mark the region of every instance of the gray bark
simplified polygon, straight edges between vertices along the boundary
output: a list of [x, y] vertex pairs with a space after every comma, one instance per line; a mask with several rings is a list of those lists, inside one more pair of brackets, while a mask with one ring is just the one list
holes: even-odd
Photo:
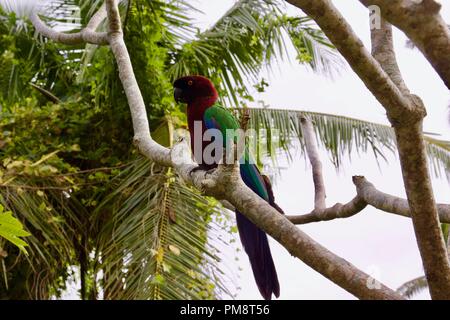
[[[439, 222], [438, 212], [431, 185], [422, 130], [423, 119], [426, 115], [426, 110], [420, 98], [409, 93], [404, 84], [395, 59], [390, 28], [390, 24], [384, 23], [380, 30], [372, 29], [372, 56], [366, 49], [343, 16], [334, 6], [330, 0], [286, 0], [301, 9], [308, 15], [313, 18], [347, 61], [351, 67], [386, 110], [388, 118], [395, 130], [404, 183], [417, 241], [429, 286], [432, 299], [450, 299], [450, 266]], [[366, 4], [382, 4], [399, 10], [391, 14], [400, 20], [404, 19], [415, 20], [416, 33], [420, 33], [423, 24], [426, 29], [430, 23], [428, 19], [422, 20], [414, 16], [405, 17], [401, 5], [411, 1], [392, 0], [362, 1]], [[438, 22], [439, 28], [434, 30], [437, 38], [442, 40], [443, 48], [439, 46], [439, 42], [431, 41], [437, 53], [446, 48], [447, 31], [441, 30], [442, 26]], [[441, 73], [441, 77], [450, 71], [449, 65], [444, 62], [443, 67], [447, 66], [446, 71]], [[446, 50], [447, 57], [442, 59], [447, 60], [450, 50]], [[434, 0], [424, 1], [430, 5]], [[389, 15], [384, 11], [383, 16]]]

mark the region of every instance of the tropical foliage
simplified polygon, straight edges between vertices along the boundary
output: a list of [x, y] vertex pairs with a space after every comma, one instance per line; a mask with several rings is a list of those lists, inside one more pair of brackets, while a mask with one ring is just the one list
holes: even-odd
[[4, 212], [4, 208], [0, 204], [0, 237], [1, 237], [9, 241], [18, 247], [22, 251], [26, 254], [26, 249], [24, 248], [28, 245], [20, 237], [25, 237], [31, 235], [23, 229], [23, 225], [17, 219], [12, 216], [12, 212], [8, 211]]
[[[54, 43], [34, 34], [32, 26], [19, 15], [2, 11], [0, 15], [0, 107], [0, 204], [23, 224], [26, 234], [8, 213], [0, 214], [13, 224], [14, 244], [24, 247], [21, 237], [26, 237], [28, 256], [11, 243], [1, 242], [0, 257], [4, 279], [0, 284], [0, 298], [14, 299], [59, 297], [68, 284], [79, 278], [81, 299], [213, 299], [233, 296], [232, 276], [222, 268], [220, 249], [224, 244], [215, 235], [236, 232], [228, 215], [216, 201], [204, 197], [183, 182], [172, 170], [159, 167], [138, 155], [130, 145], [132, 135], [131, 120], [112, 55], [107, 47], [69, 47]], [[255, 85], [261, 91], [268, 85], [260, 76], [260, 70], [289, 55], [288, 46], [293, 46], [298, 61], [327, 76], [339, 69], [339, 60], [332, 46], [308, 17], [288, 17], [277, 0], [240, 0], [208, 30], [200, 31], [192, 25], [189, 14], [194, 9], [186, 1], [158, 0], [122, 1], [121, 7], [125, 28], [125, 36], [138, 82], [142, 90], [154, 138], [163, 145], [171, 146], [177, 129], [186, 127], [183, 108], [173, 103], [171, 84], [176, 77], [190, 73], [202, 73], [212, 78], [228, 106], [242, 106], [252, 102], [249, 88]], [[303, 147], [299, 116], [307, 116], [313, 120], [320, 140], [338, 167], [345, 153], [370, 151], [381, 157], [386, 149], [394, 151], [395, 141], [390, 127], [343, 117], [298, 111], [250, 108], [250, 126], [263, 134], [258, 141], [263, 148], [258, 161], [269, 155], [274, 159], [280, 151], [289, 151], [297, 138]], [[42, 11], [50, 25], [78, 30], [101, 4], [100, 0], [61, 0], [50, 2], [52, 11]], [[448, 168], [449, 144], [429, 137], [430, 157], [441, 167]], [[15, 2], [9, 1], [11, 11]]]
[[425, 276], [421, 276], [421, 277], [416, 278], [409, 281], [405, 283], [396, 290], [405, 297], [407, 298], [411, 298], [429, 287]]

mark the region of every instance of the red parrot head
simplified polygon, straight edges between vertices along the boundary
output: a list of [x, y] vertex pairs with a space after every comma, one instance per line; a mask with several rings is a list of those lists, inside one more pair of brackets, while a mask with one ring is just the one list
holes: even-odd
[[218, 98], [218, 94], [212, 82], [207, 78], [203, 76], [194, 75], [196, 76], [188, 76], [182, 77], [176, 80], [173, 85], [174, 89], [174, 97], [177, 102], [181, 102], [191, 104], [196, 102], [205, 103], [210, 102], [208, 103], [214, 104]]

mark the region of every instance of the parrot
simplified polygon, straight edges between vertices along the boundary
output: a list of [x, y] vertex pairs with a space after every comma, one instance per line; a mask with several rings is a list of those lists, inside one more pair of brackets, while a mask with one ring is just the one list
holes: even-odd
[[[202, 141], [194, 141], [202, 137], [204, 132], [209, 129], [218, 129], [225, 137], [227, 129], [240, 129], [240, 124], [230, 111], [220, 105], [218, 101], [219, 95], [211, 80], [206, 77], [198, 75], [180, 77], [173, 83], [174, 91], [174, 98], [177, 102], [187, 104], [186, 112], [192, 152], [194, 159], [200, 165], [195, 169], [210, 170], [215, 169], [219, 163], [205, 164], [195, 151], [195, 143], [200, 144], [202, 151], [212, 142], [202, 138]], [[236, 209], [236, 220], [239, 237], [245, 251], [248, 256], [258, 290], [265, 300], [271, 300], [273, 295], [279, 298], [280, 288], [276, 270], [270, 249], [266, 233], [259, 228]], [[251, 156], [247, 147], [242, 155], [247, 161], [240, 161], [239, 167], [242, 180], [249, 188], [283, 215], [283, 211], [275, 202], [273, 192], [269, 178], [261, 173], [257, 166], [249, 160]], [[201, 127], [201, 135], [194, 135], [194, 129], [196, 125]], [[226, 136], [223, 142], [225, 148], [226, 140]]]

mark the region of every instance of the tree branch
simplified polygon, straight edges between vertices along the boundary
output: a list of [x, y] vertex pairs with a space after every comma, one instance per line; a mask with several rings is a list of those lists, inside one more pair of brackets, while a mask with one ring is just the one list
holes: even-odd
[[[417, 241], [423, 262], [431, 296], [437, 299], [450, 299], [450, 266], [442, 233], [437, 209], [429, 175], [428, 162], [423, 134], [423, 119], [417, 119], [420, 121], [412, 122], [408, 125], [401, 125], [394, 127], [395, 131], [405, 187], [412, 218]], [[392, 34], [392, 28], [389, 23], [382, 21], [380, 30], [372, 29], [372, 44], [374, 55], [382, 59], [378, 60], [380, 64], [401, 87], [405, 88], [406, 93], [415, 104], [418, 111], [424, 108], [422, 101], [417, 97], [409, 94], [403, 81], [394, 55], [392, 36], [384, 37], [379, 34]]]
[[302, 132], [304, 137], [306, 151], [312, 167], [313, 181], [314, 181], [315, 191], [314, 208], [319, 211], [326, 208], [326, 194], [322, 171], [322, 164], [318, 153], [317, 146], [314, 129], [312, 124], [310, 120], [303, 117], [300, 118]]
[[[393, 53], [383, 53], [383, 51], [392, 48], [392, 38], [375, 32], [372, 37], [375, 57], [385, 57], [378, 62], [370, 55], [345, 19], [329, 0], [286, 0], [290, 3], [298, 7], [315, 20], [323, 31], [386, 110], [388, 118], [395, 130], [404, 183], [420, 253], [423, 261], [432, 299], [450, 299], [450, 267], [440, 226], [437, 209], [432, 190], [422, 129], [423, 119], [426, 114], [425, 107], [419, 97], [407, 93], [403, 85]], [[378, 32], [389, 32], [385, 23], [383, 30]], [[393, 3], [400, 2], [389, 0]]]
[[372, 56], [379, 62], [383, 69], [389, 76], [396, 85], [404, 95], [409, 95], [410, 92], [405, 83], [401, 75], [397, 62], [393, 44], [393, 39], [392, 26], [383, 19], [381, 19], [380, 24], [380, 29], [372, 28], [371, 33], [372, 52]]
[[[407, 200], [380, 191], [363, 176], [354, 176], [352, 180], [356, 188], [357, 194], [351, 201], [345, 204], [337, 203], [332, 207], [321, 210], [314, 210], [308, 214], [300, 215], [287, 216], [288, 219], [295, 224], [305, 224], [313, 222], [327, 221], [339, 218], [348, 218], [362, 211], [368, 204], [382, 211], [410, 218], [411, 214]], [[445, 223], [450, 223], [450, 205], [446, 204], [437, 204], [440, 222]]]
[[97, 12], [92, 16], [90, 20], [86, 26], [86, 28], [91, 30], [95, 31], [101, 23], [103, 21], [107, 18], [107, 14], [105, 4], [103, 3]]
[[104, 45], [108, 44], [108, 36], [106, 32], [96, 32], [95, 30], [104, 18], [106, 13], [104, 5], [93, 15], [93, 16], [87, 26], [87, 27], [76, 33], [67, 33], [59, 32], [48, 26], [41, 20], [37, 13], [31, 14], [30, 19], [35, 28], [37, 32], [50, 39], [56, 42], [71, 45], [75, 45], [79, 44], [88, 43], [100, 45]]
[[403, 299], [400, 295], [380, 283], [345, 260], [337, 256], [316, 242], [304, 233], [266, 202], [248, 188], [240, 178], [239, 166], [229, 167], [222, 166], [215, 172], [217, 176], [210, 181], [220, 181], [211, 195], [218, 197], [224, 197], [231, 202], [233, 206], [246, 215], [250, 220], [280, 243], [294, 256], [298, 258], [312, 268], [360, 299]]
[[[328, 38], [347, 61], [350, 66], [376, 98], [386, 109], [389, 118], [401, 119], [405, 112], [414, 108], [408, 99], [406, 99], [400, 90], [389, 76], [365, 47], [346, 20], [334, 6], [330, 0], [285, 0], [289, 3], [301, 9], [317, 23]], [[402, 120], [407, 122], [407, 118]]]
[[[399, 198], [377, 190], [375, 186], [363, 177], [359, 176], [353, 177], [353, 181], [356, 187], [358, 196], [359, 196], [370, 205], [380, 210], [402, 216], [407, 217], [411, 217], [411, 213], [408, 202], [406, 199]], [[450, 223], [450, 205], [446, 204], [437, 204], [440, 220], [445, 223]]]
[[319, 210], [314, 209], [313, 211], [307, 214], [300, 215], [286, 216], [292, 223], [299, 225], [300, 224], [305, 224], [315, 222], [327, 221], [332, 220], [339, 218], [347, 218], [352, 216], [360, 212], [367, 206], [367, 202], [359, 196], [356, 196], [349, 202], [345, 204], [337, 203], [332, 207]]
[[116, 0], [106, 0], [107, 13], [109, 22], [109, 41], [111, 49], [115, 57], [117, 63], [120, 79], [127, 97], [131, 113], [134, 132], [134, 143], [143, 155], [162, 165], [171, 166], [170, 150], [158, 144], [151, 138], [149, 125], [144, 101], [133, 71], [130, 57], [123, 38], [123, 34], [120, 28], [120, 18]]
[[388, 21], [404, 32], [411, 39], [432, 65], [450, 90], [450, 29], [439, 13], [441, 9], [441, 5], [436, 0], [424, 0], [419, 3], [408, 0], [360, 0], [361, 3], [366, 6], [376, 5], [380, 7], [382, 16]]

